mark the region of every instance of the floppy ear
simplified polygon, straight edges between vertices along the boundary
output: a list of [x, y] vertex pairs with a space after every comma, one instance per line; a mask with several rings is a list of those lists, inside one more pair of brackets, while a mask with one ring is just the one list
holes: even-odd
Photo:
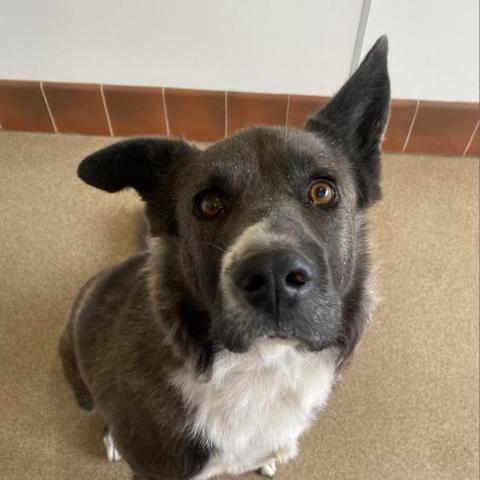
[[359, 189], [359, 195], [358, 202], [360, 207], [366, 207], [381, 197], [380, 182], [381, 167], [380, 162], [380, 150], [389, 113], [390, 93], [390, 86], [387, 65], [388, 42], [386, 36], [382, 36], [377, 41], [356, 71], [326, 106], [319, 112], [307, 120], [305, 128], [310, 131], [327, 134], [332, 138], [333, 143], [340, 143], [350, 158], [356, 177]]
[[113, 193], [128, 187], [134, 188], [144, 200], [149, 200], [155, 189], [177, 158], [184, 157], [194, 150], [185, 141], [159, 138], [135, 138], [110, 145], [86, 157], [80, 164], [78, 168], [78, 175], [86, 183], [100, 189]]
[[179, 165], [180, 161], [196, 151], [183, 140], [174, 140], [159, 138], [137, 138], [116, 143], [106, 147], [86, 157], [80, 164], [78, 168], [78, 174], [81, 179], [88, 184], [111, 193], [130, 187], [134, 188], [147, 204], [147, 212], [153, 233], [159, 234], [168, 229], [169, 233], [174, 233], [175, 227], [172, 199], [172, 174]]

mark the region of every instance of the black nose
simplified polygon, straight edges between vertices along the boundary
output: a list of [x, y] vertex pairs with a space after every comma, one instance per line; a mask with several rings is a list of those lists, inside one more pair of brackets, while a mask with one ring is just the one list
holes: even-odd
[[279, 318], [282, 309], [292, 309], [311, 290], [312, 274], [312, 268], [307, 260], [295, 252], [285, 251], [286, 252], [264, 253], [254, 255], [241, 262], [233, 273], [233, 280], [242, 293], [244, 297], [254, 308], [263, 313]]

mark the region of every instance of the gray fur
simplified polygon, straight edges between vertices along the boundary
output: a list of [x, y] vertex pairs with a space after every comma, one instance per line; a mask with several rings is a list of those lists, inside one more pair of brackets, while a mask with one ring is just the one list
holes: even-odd
[[[133, 186], [145, 201], [150, 233], [150, 244], [144, 251], [94, 277], [81, 289], [59, 345], [65, 372], [80, 405], [90, 411], [94, 406], [105, 419], [117, 448], [138, 479], [189, 479], [201, 472], [217, 448], [206, 439], [195, 437], [188, 430], [189, 417], [193, 415], [170, 380], [177, 368], [191, 369], [207, 377], [218, 353], [225, 349], [246, 353], [259, 338], [282, 338], [298, 340], [304, 350], [317, 352], [333, 346], [338, 353], [338, 368], [350, 357], [371, 314], [370, 269], [366, 233], [365, 209], [380, 197], [380, 147], [388, 113], [389, 88], [386, 67], [386, 40], [380, 40], [357, 72], [323, 111], [309, 119], [306, 130], [263, 127], [248, 129], [200, 151], [183, 141], [157, 138], [135, 139], [110, 146], [86, 158], [79, 167], [79, 176], [88, 183], [110, 192]], [[257, 242], [242, 256], [233, 259], [224, 274], [227, 278], [250, 254], [267, 251], [272, 256], [285, 249], [298, 252], [314, 267], [311, 294], [291, 310], [282, 311], [276, 319], [260, 314], [244, 302], [235, 287], [221, 287], [222, 261], [247, 227], [264, 221], [271, 234], [283, 239], [269, 244]], [[309, 202], [308, 187], [317, 179], [328, 179], [336, 186], [336, 204], [323, 208]], [[216, 218], [202, 218], [196, 210], [198, 196], [207, 190], [220, 193], [226, 210]], [[236, 296], [238, 305], [233, 309], [227, 306], [227, 296]]]

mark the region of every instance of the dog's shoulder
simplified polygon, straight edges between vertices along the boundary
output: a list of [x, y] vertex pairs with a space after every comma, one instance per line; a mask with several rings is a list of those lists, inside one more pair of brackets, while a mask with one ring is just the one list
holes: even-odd
[[187, 421], [188, 411], [178, 392], [169, 381], [169, 373], [182, 363], [171, 348], [175, 339], [170, 336], [169, 324], [180, 324], [179, 315], [166, 304], [164, 310], [157, 310], [150, 289], [152, 270], [156, 266], [150, 251], [136, 254], [125, 261], [93, 277], [83, 288], [77, 300], [73, 314], [75, 321], [74, 341], [82, 375], [93, 395], [95, 406], [107, 422], [119, 451], [134, 470], [145, 475], [153, 472], [162, 474], [169, 478], [183, 478], [195, 474], [207, 462], [211, 449], [184, 432]]
[[113, 317], [112, 313], [117, 312], [125, 303], [134, 290], [142, 270], [148, 259], [148, 252], [142, 252], [128, 258], [124, 261], [98, 273], [87, 281], [80, 291], [72, 308], [71, 315], [71, 321], [75, 327], [75, 335], [77, 336], [90, 329], [97, 331]]

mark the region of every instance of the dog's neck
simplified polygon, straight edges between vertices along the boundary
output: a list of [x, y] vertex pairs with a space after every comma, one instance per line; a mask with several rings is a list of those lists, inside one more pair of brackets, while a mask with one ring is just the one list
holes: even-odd
[[199, 372], [204, 372], [211, 367], [215, 349], [210, 338], [210, 318], [208, 313], [192, 296], [187, 288], [173, 271], [171, 251], [167, 240], [160, 237], [151, 237], [148, 241], [148, 248], [151, 259], [146, 268], [146, 275], [149, 292], [155, 314], [163, 331], [165, 347], [170, 348], [174, 356], [181, 361], [190, 363]]

